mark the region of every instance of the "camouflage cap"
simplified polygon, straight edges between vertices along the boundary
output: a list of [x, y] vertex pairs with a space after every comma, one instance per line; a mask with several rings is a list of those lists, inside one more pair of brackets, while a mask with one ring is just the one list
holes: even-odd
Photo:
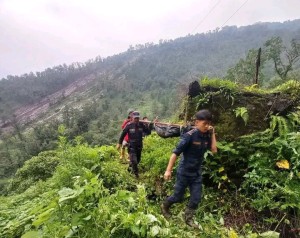
[[134, 111], [133, 113], [132, 111], [132, 117], [135, 118], [139, 118], [140, 117], [140, 113], [138, 111]]

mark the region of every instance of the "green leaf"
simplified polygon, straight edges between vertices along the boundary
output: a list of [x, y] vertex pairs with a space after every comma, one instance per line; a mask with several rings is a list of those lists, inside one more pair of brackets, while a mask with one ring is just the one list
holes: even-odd
[[91, 219], [91, 215], [88, 216], [84, 218], [82, 219], [86, 221], [87, 221]]
[[224, 167], [220, 167], [218, 170], [218, 172], [220, 172], [224, 171]]
[[84, 190], [84, 188], [80, 188], [79, 190], [74, 190], [70, 188], [64, 188], [58, 192], [60, 196], [59, 203], [63, 202], [63, 201], [71, 199], [76, 197], [81, 194]]
[[36, 220], [31, 224], [36, 227], [38, 227], [39, 226], [49, 219], [51, 215], [53, 210], [54, 210], [54, 208], [50, 208], [52, 209], [49, 209], [39, 215]]
[[78, 226], [72, 226], [71, 230], [70, 228], [67, 234], [66, 233], [65, 238], [69, 238], [74, 236], [74, 234], [78, 232]]
[[279, 238], [279, 234], [280, 235], [278, 232], [272, 231], [268, 231], [266, 232], [262, 233], [258, 236], [260, 237], [271, 238]]
[[75, 193], [75, 189], [74, 191], [73, 189], [64, 187], [64, 188], [59, 191], [58, 192], [59, 196], [61, 197], [65, 197], [73, 195]]
[[140, 233], [140, 231], [139, 226], [134, 226], [136, 225], [132, 226], [131, 225], [131, 230], [134, 234], [139, 235]]
[[159, 234], [161, 228], [158, 226], [153, 226], [150, 231], [150, 235], [153, 237], [154, 237]]
[[28, 232], [26, 232], [23, 236], [22, 234], [21, 238], [41, 238], [42, 236], [41, 232], [39, 231], [30, 231]]
[[151, 214], [147, 214], [146, 216], [148, 217], [151, 223], [158, 221], [156, 217], [155, 216]]
[[118, 191], [117, 195], [118, 199], [123, 200], [127, 199], [129, 196], [129, 195], [128, 191], [124, 190], [119, 190], [121, 191]]

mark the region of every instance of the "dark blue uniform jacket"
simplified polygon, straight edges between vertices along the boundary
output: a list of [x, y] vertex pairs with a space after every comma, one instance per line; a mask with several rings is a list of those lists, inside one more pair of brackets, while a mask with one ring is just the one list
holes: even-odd
[[122, 144], [122, 142], [128, 132], [129, 143], [130, 147], [137, 147], [142, 148], [143, 135], [145, 134], [147, 135], [151, 134], [151, 131], [153, 127], [153, 124], [151, 123], [147, 126], [140, 122], [136, 123], [132, 122], [129, 122], [123, 130], [120, 136], [119, 140], [119, 144]]
[[211, 149], [211, 136], [209, 132], [205, 133], [200, 132], [198, 129], [193, 129], [182, 136], [179, 143], [173, 151], [178, 157], [183, 152], [182, 158], [180, 162], [177, 170], [178, 174], [186, 176], [199, 176], [201, 173], [201, 168], [205, 152], [209, 149]]

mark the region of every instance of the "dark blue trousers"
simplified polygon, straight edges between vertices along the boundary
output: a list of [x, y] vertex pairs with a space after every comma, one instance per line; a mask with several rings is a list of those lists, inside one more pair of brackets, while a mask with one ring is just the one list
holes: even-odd
[[167, 198], [168, 202], [173, 203], [178, 203], [183, 201], [184, 196], [187, 186], [189, 189], [190, 193], [190, 197], [188, 205], [188, 207], [192, 209], [196, 209], [201, 200], [202, 181], [202, 177], [201, 175], [195, 176], [186, 176], [179, 174], [177, 174], [174, 193], [169, 197]]
[[138, 164], [140, 163], [141, 157], [142, 147], [129, 147], [128, 152], [129, 150], [130, 164], [131, 166], [134, 174], [137, 175], [138, 175]]

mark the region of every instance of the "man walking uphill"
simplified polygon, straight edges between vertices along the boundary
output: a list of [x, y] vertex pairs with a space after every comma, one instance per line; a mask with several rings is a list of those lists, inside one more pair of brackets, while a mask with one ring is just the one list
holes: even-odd
[[170, 209], [171, 205], [183, 201], [185, 190], [189, 186], [190, 194], [189, 202], [185, 210], [184, 217], [186, 224], [197, 229], [199, 227], [194, 223], [193, 218], [196, 210], [201, 199], [202, 178], [201, 171], [202, 163], [205, 153], [208, 149], [215, 153], [217, 152], [216, 139], [214, 129], [210, 124], [212, 119], [211, 113], [207, 110], [200, 110], [195, 115], [195, 128], [184, 134], [176, 148], [174, 149], [169, 161], [167, 168], [164, 175], [164, 180], [169, 180], [171, 177], [173, 167], [178, 156], [183, 152], [183, 155], [177, 170], [175, 189], [173, 195], [165, 199], [165, 200], [161, 205], [162, 214], [167, 218], [171, 217]]
[[127, 133], [128, 135], [128, 139], [129, 145], [128, 149], [130, 160], [130, 164], [132, 168], [133, 172], [137, 179], [139, 176], [138, 165], [141, 159], [141, 154], [143, 146], [143, 134], [151, 134], [151, 131], [153, 127], [153, 123], [149, 123], [149, 128], [139, 121], [140, 115], [138, 111], [134, 111], [131, 115], [132, 115], [132, 121], [128, 123], [121, 133], [118, 144], [117, 145], [117, 149], [119, 149]]

